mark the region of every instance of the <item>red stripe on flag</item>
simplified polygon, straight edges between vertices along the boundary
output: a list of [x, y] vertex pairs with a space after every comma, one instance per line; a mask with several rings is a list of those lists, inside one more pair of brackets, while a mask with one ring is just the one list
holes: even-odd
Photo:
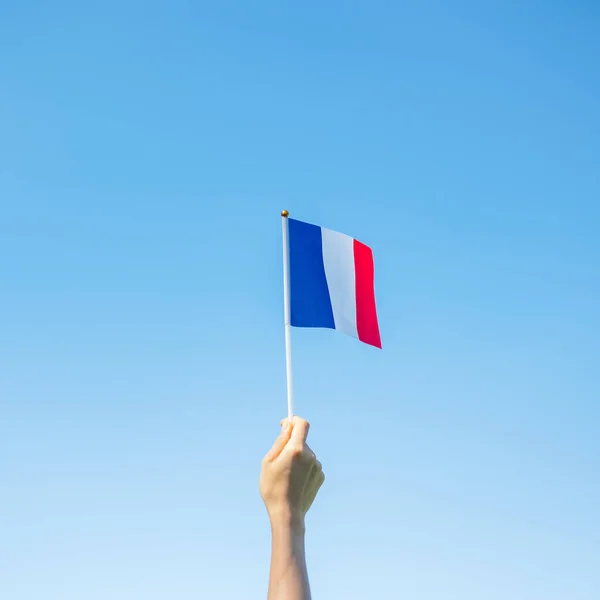
[[367, 246], [354, 239], [354, 255], [356, 279], [356, 286], [357, 328], [359, 340], [378, 348], [382, 348], [376, 309], [374, 286], [374, 266], [372, 250]]

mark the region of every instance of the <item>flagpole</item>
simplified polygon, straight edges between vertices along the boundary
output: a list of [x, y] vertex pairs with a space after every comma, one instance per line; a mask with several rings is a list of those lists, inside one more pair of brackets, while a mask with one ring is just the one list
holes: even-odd
[[283, 252], [284, 297], [284, 324], [285, 334], [286, 356], [287, 392], [288, 416], [289, 423], [293, 417], [293, 400], [292, 377], [291, 340], [290, 298], [289, 254], [289, 221], [288, 223], [289, 212], [285, 210], [281, 212], [282, 220]]

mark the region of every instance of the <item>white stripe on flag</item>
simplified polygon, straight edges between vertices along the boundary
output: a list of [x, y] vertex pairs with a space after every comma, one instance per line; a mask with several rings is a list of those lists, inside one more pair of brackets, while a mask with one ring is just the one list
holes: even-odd
[[332, 307], [335, 325], [336, 329], [354, 337], [358, 338], [356, 314], [356, 298], [354, 252], [354, 239], [344, 234], [322, 228], [322, 238], [323, 260]]

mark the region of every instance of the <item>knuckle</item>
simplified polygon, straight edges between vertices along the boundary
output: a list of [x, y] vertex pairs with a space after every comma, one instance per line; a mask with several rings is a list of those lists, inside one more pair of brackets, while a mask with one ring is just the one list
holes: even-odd
[[314, 454], [311, 449], [307, 446], [302, 444], [301, 449], [301, 458], [306, 461], [309, 462], [314, 462], [315, 458], [316, 458]]
[[293, 458], [298, 458], [304, 455], [304, 449], [302, 445], [300, 444], [290, 444], [289, 449], [290, 453]]
[[307, 420], [300, 417], [294, 417], [294, 425], [305, 430], [307, 430], [310, 428], [310, 424]]

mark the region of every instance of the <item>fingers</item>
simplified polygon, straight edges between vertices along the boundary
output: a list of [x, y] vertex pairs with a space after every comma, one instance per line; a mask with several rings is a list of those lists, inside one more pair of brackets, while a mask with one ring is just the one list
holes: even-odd
[[322, 466], [320, 462], [316, 457], [315, 453], [306, 445], [303, 453], [302, 453], [301, 458], [305, 464], [307, 469], [304, 482], [302, 495], [304, 499], [303, 504], [305, 507], [305, 513], [312, 502], [312, 499], [316, 493], [315, 487], [315, 483], [320, 477], [322, 473]]
[[270, 462], [276, 459], [281, 453], [289, 441], [292, 433], [292, 426], [288, 422], [286, 418], [281, 422], [282, 426], [281, 433], [270, 450], [265, 457], [264, 461]]
[[325, 476], [322, 470], [321, 463], [317, 461], [317, 464], [311, 473], [311, 478], [309, 483], [306, 488], [304, 497], [305, 501], [303, 508], [304, 512], [307, 513], [314, 501], [318, 492], [325, 480]]

